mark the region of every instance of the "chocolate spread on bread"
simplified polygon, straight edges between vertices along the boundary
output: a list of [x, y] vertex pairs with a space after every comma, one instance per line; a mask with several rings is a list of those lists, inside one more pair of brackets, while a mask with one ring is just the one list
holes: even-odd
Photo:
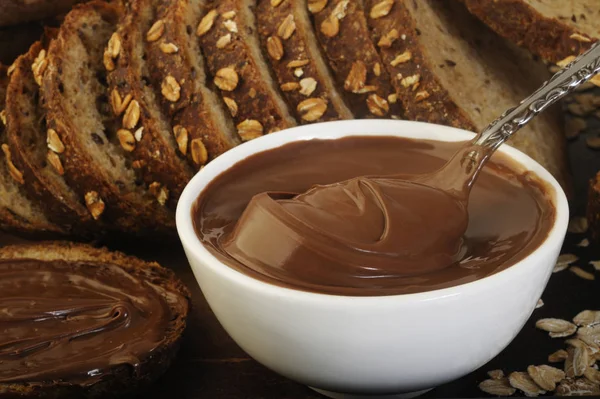
[[[386, 295], [421, 292], [462, 284], [488, 276], [511, 266], [535, 250], [547, 236], [555, 220], [555, 211], [547, 184], [503, 154], [495, 154], [482, 172], [472, 190], [468, 204], [469, 226], [460, 242], [447, 242], [446, 236], [418, 227], [432, 222], [452, 226], [449, 220], [458, 210], [449, 208], [452, 202], [438, 201], [434, 196], [443, 194], [439, 191], [411, 190], [410, 185], [398, 186], [386, 178], [392, 175], [416, 175], [436, 171], [463, 143], [453, 143], [372, 136], [298, 142], [251, 156], [220, 175], [201, 194], [192, 214], [198, 236], [207, 248], [223, 262], [237, 270], [259, 279], [290, 288], [337, 295]], [[337, 190], [320, 191], [319, 185], [343, 182]], [[423, 268], [415, 267], [419, 263], [403, 261], [408, 255], [423, 261]], [[251, 213], [244, 212], [249, 203], [261, 209]], [[338, 203], [337, 207], [320, 207], [325, 204]], [[420, 247], [435, 249], [429, 253]], [[410, 219], [410, 228], [403, 228]]]
[[[169, 293], [165, 288], [129, 273], [121, 267], [107, 263], [48, 261], [20, 259], [16, 260], [0, 260], [0, 383], [59, 381], [72, 384], [89, 385], [98, 381], [118, 365], [130, 365], [134, 370], [158, 348], [168, 337], [168, 326], [174, 316], [174, 311], [165, 298], [171, 298], [175, 301], [178, 295]], [[187, 306], [181, 296], [182, 310]]]

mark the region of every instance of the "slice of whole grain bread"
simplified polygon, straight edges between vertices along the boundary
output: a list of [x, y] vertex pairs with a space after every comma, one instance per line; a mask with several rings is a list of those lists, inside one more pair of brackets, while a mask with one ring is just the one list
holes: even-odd
[[32, 399], [63, 398], [68, 399], [118, 397], [136, 392], [147, 387], [166, 371], [178, 351], [182, 335], [185, 329], [190, 305], [190, 292], [172, 271], [152, 262], [145, 262], [134, 257], [82, 244], [51, 242], [42, 242], [37, 244], [17, 245], [0, 248], [0, 260], [25, 260], [58, 261], [100, 268], [104, 264], [118, 267], [131, 278], [140, 280], [153, 289], [162, 297], [174, 316], [163, 333], [165, 339], [151, 354], [142, 358], [135, 371], [127, 364], [116, 362], [106, 372], [106, 376], [90, 385], [81, 385], [76, 382], [60, 381], [30, 381], [7, 383], [0, 383], [0, 398], [28, 398]]

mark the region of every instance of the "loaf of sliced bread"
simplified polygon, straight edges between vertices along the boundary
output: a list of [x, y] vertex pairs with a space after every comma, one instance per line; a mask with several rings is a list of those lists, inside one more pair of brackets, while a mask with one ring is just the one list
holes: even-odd
[[272, 76], [260, 46], [254, 12], [254, 0], [216, 0], [207, 3], [203, 15], [196, 29], [211, 77], [228, 107], [236, 125], [238, 134], [243, 142], [266, 134], [294, 126], [296, 122], [282, 96], [277, 83]]
[[114, 114], [120, 124], [117, 131], [122, 155], [130, 160], [148, 189], [154, 194], [158, 204], [175, 209], [179, 197], [184, 187], [193, 175], [193, 171], [184, 158], [177, 153], [177, 144], [169, 118], [162, 111], [160, 105], [160, 97], [173, 100], [181, 98], [181, 82], [170, 76], [163, 80], [153, 81], [148, 68], [146, 43], [156, 41], [164, 32], [164, 21], [157, 18], [156, 11], [163, 0], [133, 0], [128, 3], [128, 12], [122, 19], [117, 30], [108, 43], [104, 56], [104, 62], [107, 70], [111, 102]]
[[462, 0], [470, 11], [499, 34], [551, 62], [558, 62], [568, 57], [576, 55], [590, 47], [591, 43], [600, 39], [600, 3], [596, 0], [577, 0], [573, 1], [553, 0]]
[[[32, 201], [25, 195], [23, 175], [12, 163], [12, 155], [8, 146], [5, 128], [6, 119], [5, 104], [6, 91], [9, 83], [8, 68], [0, 64], [0, 144], [2, 151], [0, 151], [0, 229], [4, 231], [31, 236], [59, 236], [64, 235], [68, 233], [57, 225], [49, 221], [44, 211], [37, 201]], [[9, 71], [13, 72], [12, 66]]]
[[401, 118], [403, 114], [392, 85], [390, 76], [370, 36], [362, 1], [339, 0], [323, 1], [301, 0], [308, 8], [313, 17], [314, 29], [339, 85], [343, 90], [347, 100], [355, 116], [362, 118]]
[[[200, 50], [194, 31], [200, 20], [203, 12], [201, 0], [166, 0], [159, 3], [154, 22], [165, 26], [161, 36], [146, 43], [147, 63], [150, 80], [158, 93], [157, 98], [164, 114], [169, 123], [173, 137], [177, 145], [178, 153], [187, 158], [195, 171], [217, 156], [240, 143], [235, 127], [227, 109], [221, 98], [214, 90], [205, 73], [205, 62]], [[167, 88], [176, 83], [180, 90], [170, 92]]]
[[[47, 65], [44, 72], [41, 91], [49, 129], [53, 129], [63, 144], [64, 150], [59, 156], [64, 169], [64, 177], [72, 188], [80, 195], [93, 218], [105, 221], [109, 225], [124, 232], [149, 233], [155, 230], [171, 230], [174, 226], [174, 215], [156, 201], [156, 197], [148, 192], [143, 183], [139, 181], [129, 159], [124, 155], [117, 132], [120, 128], [121, 119], [115, 120], [109, 101], [105, 67], [103, 61], [105, 47], [115, 30], [119, 17], [125, 11], [116, 4], [94, 1], [77, 7], [67, 15], [56, 39], [52, 41], [46, 57]], [[129, 113], [130, 117], [140, 117], [137, 109]]]
[[41, 82], [47, 48], [47, 39], [43, 42], [36, 42], [26, 54], [18, 58], [14, 63], [6, 98], [7, 143], [13, 165], [22, 173], [24, 185], [22, 185], [31, 200], [43, 203], [49, 219], [69, 230], [81, 230], [93, 220], [79, 195], [68, 186], [63, 178], [64, 170], [59, 155], [64, 150], [64, 146], [54, 131], [46, 129], [46, 116], [40, 104], [39, 86]]
[[[190, 305], [190, 293], [173, 272], [153, 262], [145, 262], [131, 256], [79, 244], [44, 242], [34, 245], [11, 246], [0, 248], [0, 273], [3, 277], [0, 286], [19, 280], [19, 284], [0, 290], [0, 299], [14, 304], [12, 310], [0, 319], [0, 327], [5, 332], [0, 337], [0, 355], [4, 359], [0, 365], [0, 396], [4, 398], [65, 398], [69, 399], [119, 397], [138, 392], [147, 387], [166, 371], [177, 352], [185, 328]], [[35, 321], [38, 333], [32, 333], [30, 318], [37, 314], [45, 315]], [[22, 289], [22, 297], [33, 299], [26, 306], [18, 296]], [[20, 351], [18, 356], [9, 356], [11, 351]], [[20, 340], [10, 342], [16, 335]], [[40, 291], [39, 286], [48, 287]]]
[[[403, 104], [409, 119], [443, 124], [479, 132], [506, 110], [513, 107], [535, 90], [549, 77], [546, 67], [533, 59], [529, 54], [496, 35], [474, 17], [459, 2], [439, 0], [424, 0], [417, 2], [406, 0], [383, 1], [379, 0], [365, 0], [372, 37], [384, 61], [385, 67], [394, 78], [398, 98]], [[534, 120], [510, 140], [510, 144], [523, 151], [539, 162], [555, 176], [567, 191], [571, 191], [566, 152], [566, 144], [559, 112], [548, 111]], [[382, 10], [381, 3], [389, 6]]]
[[301, 1], [291, 1], [275, 2], [268, 0], [258, 0], [255, 12], [262, 47], [270, 63], [281, 90], [291, 109], [295, 111], [296, 118], [302, 123], [319, 122], [342, 119], [352, 119], [353, 115], [339, 91], [319, 48], [319, 44], [313, 31], [307, 8]]

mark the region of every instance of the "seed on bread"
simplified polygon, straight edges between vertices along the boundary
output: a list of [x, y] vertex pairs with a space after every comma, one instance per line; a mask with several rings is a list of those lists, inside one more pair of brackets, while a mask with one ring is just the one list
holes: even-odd
[[238, 134], [243, 141], [248, 141], [259, 137], [263, 135], [263, 129], [264, 129], [262, 125], [259, 121], [247, 119], [237, 125]]
[[295, 82], [287, 82], [281, 85], [281, 90], [285, 92], [299, 90], [301, 87], [299, 83]]
[[335, 37], [339, 32], [339, 20], [334, 16], [336, 15], [331, 14], [330, 16], [321, 23], [320, 29], [323, 34], [328, 37]]
[[180, 125], [176, 125], [173, 129], [174, 136], [178, 146], [179, 151], [184, 155], [188, 154], [187, 153], [189, 135], [187, 129], [184, 127]]
[[39, 85], [41, 85], [42, 81], [43, 74], [46, 69], [48, 65], [48, 61], [46, 58], [46, 50], [42, 49], [34, 61], [32, 65], [32, 69], [35, 81]]
[[291, 69], [302, 67], [307, 65], [311, 62], [309, 60], [305, 59], [298, 59], [300, 60], [296, 60], [290, 61], [287, 65], [287, 67]]
[[47, 154], [47, 160], [48, 162], [60, 176], [64, 175], [64, 169], [61, 161], [59, 156], [54, 152], [52, 151], [48, 151]]
[[64, 152], [65, 151], [65, 147], [63, 143], [55, 130], [51, 128], [47, 130], [47, 145], [49, 149], [55, 153], [60, 154]]
[[429, 92], [422, 90], [423, 91], [418, 91], [415, 95], [415, 102], [419, 102], [424, 100], [430, 97], [430, 96]]
[[202, 36], [208, 32], [213, 27], [215, 19], [217, 18], [218, 14], [217, 10], [213, 9], [213, 10], [209, 11], [201, 20], [197, 28], [196, 33], [197, 36]]
[[327, 6], [328, 0], [308, 0], [308, 7], [309, 11], [313, 14], [319, 13], [320, 12]]
[[272, 36], [267, 39], [267, 51], [272, 58], [278, 61], [283, 57], [284, 53], [284, 49], [281, 40], [278, 36]]
[[394, 4], [394, 0], [382, 0], [382, 1], [374, 5], [370, 11], [370, 12], [369, 16], [374, 19], [376, 19], [387, 16], [391, 10]]
[[216, 45], [217, 48], [222, 49], [226, 47], [231, 43], [232, 39], [232, 38], [231, 34], [227, 34], [225, 35], [224, 35], [217, 40]]
[[191, 150], [192, 159], [195, 164], [200, 166], [205, 164], [208, 160], [208, 153], [206, 147], [201, 139], [197, 138], [192, 140], [190, 144]]
[[301, 102], [298, 106], [297, 109], [303, 119], [307, 121], [312, 122], [317, 120], [321, 118], [327, 109], [327, 102], [320, 98], [311, 98]]
[[217, 71], [216, 75], [214, 79], [215, 85], [220, 89], [226, 91], [231, 91], [235, 90], [239, 82], [239, 78], [237, 73], [234, 68], [230, 67], [226, 67], [228, 68], [223, 68]]
[[6, 113], [6, 110], [2, 110], [1, 112], [0, 110], [0, 123], [1, 121], [4, 126], [8, 125], [7, 124]]
[[407, 50], [402, 53], [398, 55], [392, 60], [390, 64], [395, 67], [403, 63], [405, 63], [411, 60], [412, 56], [411, 52]]
[[164, 33], [165, 29], [165, 24], [163, 20], [157, 20], [151, 27], [148, 31], [146, 35], [146, 40], [149, 42], [154, 42], [160, 39]]
[[119, 129], [117, 132], [117, 136], [120, 144], [123, 149], [128, 152], [131, 152], [135, 150], [136, 143], [134, 135], [129, 130], [123, 129]]
[[132, 99], [130, 92], [123, 99], [116, 88], [112, 90], [110, 100], [113, 111], [116, 116], [121, 115], [128, 107]]
[[10, 77], [14, 71], [16, 67], [16, 63], [14, 63], [10, 65], [7, 70], [7, 76]]
[[271, 0], [270, 2], [271, 6], [276, 7], [277, 7], [285, 0]]
[[139, 127], [134, 133], [134, 137], [137, 142], [139, 142], [142, 140], [144, 127], [142, 126], [143, 127]]
[[278, 36], [285, 40], [289, 39], [294, 33], [296, 29], [296, 26], [293, 14], [289, 14], [282, 22], [279, 27], [278, 30]]
[[300, 93], [308, 97], [316, 90], [318, 84], [316, 80], [313, 78], [308, 77], [310, 78], [305, 78], [300, 81]]
[[137, 100], [131, 100], [125, 112], [123, 119], [123, 126], [127, 129], [134, 129], [137, 125], [139, 121], [140, 117], [140, 106]]
[[161, 184], [158, 182], [154, 182], [149, 185], [149, 192], [153, 195], [154, 195], [157, 200], [159, 204], [164, 206], [168, 200], [169, 196], [169, 190]]
[[574, 34], [570, 35], [570, 38], [577, 41], [585, 43], [590, 43], [591, 41], [591, 39], [578, 33], [572, 33]]
[[413, 86], [413, 91], [419, 83], [420, 79], [420, 75], [416, 74], [414, 75], [408, 76], [401, 79], [401, 85], [406, 88]]
[[105, 204], [96, 191], [91, 191], [86, 193], [84, 198], [87, 209], [95, 220], [98, 220], [103, 213], [105, 208]]
[[111, 37], [108, 42], [107, 46], [106, 51], [110, 57], [114, 59], [118, 58], [119, 55], [121, 51], [121, 40], [119, 34], [115, 32]]
[[232, 98], [228, 97], [223, 97], [223, 99], [226, 105], [229, 110], [232, 117], [233, 117], [237, 116], [238, 110], [238, 106], [236, 102]]
[[355, 61], [352, 65], [351, 69], [345, 81], [344, 86], [345, 90], [349, 91], [353, 93], [358, 93], [361, 89], [365, 87], [366, 80], [367, 76], [367, 68], [365, 64], [361, 61]]
[[237, 24], [235, 21], [231, 20], [226, 20], [223, 22], [223, 26], [230, 32], [234, 33], [238, 33], [238, 29]]
[[396, 39], [397, 40], [400, 36], [400, 35], [397, 29], [394, 28], [380, 38], [377, 44], [379, 47], [384, 48], [390, 48]]
[[173, 43], [161, 43], [159, 46], [162, 52], [166, 54], [173, 54], [178, 52], [179, 50], [178, 46]]
[[181, 93], [181, 88], [179, 84], [176, 79], [172, 75], [168, 75], [163, 81], [161, 85], [161, 92], [164, 97], [168, 100], [172, 102], [176, 102], [180, 99]]
[[236, 11], [232, 10], [230, 11], [225, 12], [222, 14], [222, 18], [226, 20], [233, 19], [236, 15]]
[[9, 146], [6, 144], [2, 144], [1, 148], [4, 153], [9, 171], [9, 173], [13, 179], [18, 183], [22, 185], [26, 182], [24, 182], [23, 173], [17, 169], [12, 160], [12, 155]]
[[374, 93], [368, 96], [367, 101], [367, 105], [371, 113], [376, 116], [382, 117], [386, 115], [389, 111], [389, 105], [387, 101]]

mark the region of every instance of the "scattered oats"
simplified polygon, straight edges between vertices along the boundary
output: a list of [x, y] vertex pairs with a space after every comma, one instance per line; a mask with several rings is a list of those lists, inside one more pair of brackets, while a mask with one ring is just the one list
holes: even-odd
[[237, 125], [238, 134], [243, 141], [248, 141], [259, 137], [263, 135], [263, 126], [259, 121], [255, 120], [246, 119], [246, 120]]
[[282, 22], [279, 27], [278, 30], [278, 36], [285, 40], [289, 39], [292, 36], [296, 29], [296, 25], [293, 14], [289, 14]]
[[584, 345], [577, 345], [579, 346], [572, 347], [567, 350], [568, 356], [565, 361], [564, 368], [567, 377], [572, 378], [582, 376], [587, 368], [589, 363], [589, 353]]
[[392, 29], [386, 34], [381, 37], [377, 45], [382, 48], [389, 48], [392, 46], [393, 42], [399, 38], [399, 33], [396, 29]]
[[1, 144], [1, 148], [5, 156], [7, 165], [9, 170], [9, 173], [13, 179], [17, 182], [22, 185], [26, 182], [24, 182], [23, 173], [19, 170], [18, 170], [12, 161], [12, 155], [9, 146], [6, 144]]
[[281, 85], [281, 87], [282, 91], [286, 92], [298, 90], [300, 89], [300, 84], [296, 82], [287, 82]]
[[589, 264], [593, 266], [595, 270], [596, 270], [600, 271], [600, 261], [590, 261]]
[[236, 12], [234, 10], [230, 10], [230, 11], [225, 12], [222, 14], [222, 18], [226, 20], [234, 18], [236, 16]]
[[398, 98], [399, 97], [395, 94], [390, 94], [388, 97], [388, 102], [391, 104], [395, 104], [397, 102]]
[[577, 41], [587, 43], [591, 42], [591, 39], [578, 33], [575, 33], [571, 35], [570, 38]]
[[236, 102], [231, 98], [227, 97], [223, 97], [223, 99], [231, 114], [233, 118], [234, 117], [237, 115], [238, 111], [238, 106]]
[[48, 148], [54, 152], [58, 154], [60, 154], [64, 152], [65, 151], [65, 147], [63, 143], [55, 130], [51, 128], [47, 130], [47, 140], [46, 140]]
[[95, 220], [98, 220], [104, 211], [105, 207], [105, 203], [104, 202], [96, 191], [91, 191], [86, 193], [84, 197], [87, 209]]
[[567, 359], [568, 355], [567, 351], [563, 349], [561, 349], [553, 353], [548, 356], [548, 361], [552, 363], [556, 363], [565, 361]]
[[592, 136], [586, 138], [586, 145], [590, 148], [596, 150], [600, 150], [600, 136]]
[[576, 59], [576, 57], [574, 56], [569, 56], [564, 59], [556, 63], [560, 68], [564, 68]]
[[227, 20], [223, 22], [223, 24], [227, 30], [233, 33], [237, 33], [238, 31], [237, 23], [235, 21], [231, 20]]
[[581, 132], [587, 129], [587, 123], [585, 119], [577, 117], [571, 117], [567, 119], [565, 132], [567, 139], [573, 139], [578, 137]]
[[198, 138], [191, 140], [191, 153], [193, 162], [198, 165], [203, 165], [207, 163], [208, 157], [208, 153], [206, 148], [203, 142]]
[[179, 84], [176, 79], [172, 75], [168, 75], [163, 81], [161, 85], [161, 92], [164, 97], [168, 100], [172, 102], [177, 102], [180, 98], [181, 92], [181, 88]]
[[520, 390], [524, 392], [526, 396], [535, 397], [541, 394], [545, 394], [545, 391], [540, 388], [527, 373], [523, 372], [514, 372], [509, 375], [509, 382], [511, 386]]
[[408, 50], [398, 55], [389, 63], [394, 67], [400, 64], [405, 63], [411, 60], [412, 58], [412, 53]]
[[328, 37], [335, 37], [339, 32], [340, 23], [338, 17], [337, 19], [333, 13], [329, 17], [324, 20], [321, 24], [320, 29], [323, 34]]
[[131, 94], [127, 94], [124, 99], [121, 96], [116, 88], [111, 92], [111, 97], [110, 99], [111, 105], [116, 116], [118, 116], [124, 112], [127, 108], [131, 102], [132, 98]]
[[309, 11], [313, 14], [315, 14], [323, 10], [326, 6], [328, 2], [328, 0], [308, 0], [308, 7]]
[[311, 95], [316, 89], [318, 84], [316, 80], [313, 78], [308, 77], [310, 78], [305, 78], [300, 81], [300, 93], [307, 97]]
[[141, 127], [137, 129], [134, 134], [134, 137], [137, 142], [140, 142], [143, 136], [143, 132], [144, 128], [142, 127]]
[[302, 77], [304, 74], [304, 72], [302, 68], [298, 68], [294, 70], [294, 75], [298, 78]]
[[48, 151], [47, 156], [47, 160], [48, 162], [60, 176], [64, 175], [64, 169], [61, 161], [59, 157], [56, 153], [52, 151]]
[[555, 266], [553, 271], [554, 273], [562, 271], [568, 268], [572, 263], [576, 262], [579, 258], [576, 256], [572, 254], [561, 254], [558, 258]]
[[592, 326], [580, 327], [577, 334], [577, 338], [585, 343], [588, 347], [591, 353], [596, 353], [600, 352], [600, 325], [596, 325]]
[[370, 94], [367, 99], [367, 105], [369, 110], [373, 115], [381, 117], [385, 116], [389, 111], [389, 105], [387, 101], [376, 94]]
[[488, 376], [492, 379], [495, 380], [499, 380], [504, 378], [505, 376], [504, 372], [502, 370], [498, 369], [494, 370], [492, 370], [487, 372]]
[[493, 395], [500, 396], [512, 396], [516, 392], [515, 388], [511, 387], [508, 378], [502, 378], [500, 379], [490, 379], [482, 381], [479, 385], [479, 389], [486, 393]]
[[419, 83], [420, 79], [420, 75], [416, 74], [414, 75], [408, 76], [402, 79], [401, 81], [401, 85], [406, 88], [410, 87], [411, 86], [415, 86]]
[[579, 103], [571, 103], [567, 105], [567, 109], [571, 114], [579, 116], [586, 116], [590, 114], [593, 110], [588, 108], [585, 106]]
[[222, 90], [227, 91], [234, 91], [238, 84], [239, 80], [237, 72], [231, 67], [226, 67], [218, 70], [214, 79], [216, 86]]
[[315, 121], [322, 117], [326, 111], [328, 106], [326, 101], [320, 98], [313, 98], [302, 101], [297, 107], [297, 111], [301, 114], [302, 119], [310, 122]]
[[560, 319], [550, 318], [544, 318], [546, 319], [541, 319], [536, 322], [536, 328], [549, 332], [549, 335], [553, 338], [557, 338], [569, 336], [573, 334], [577, 331], [577, 327], [573, 324], [568, 321]]
[[196, 33], [197, 36], [202, 36], [207, 33], [211, 29], [218, 14], [217, 10], [213, 9], [204, 16], [200, 22], [197, 28]]
[[180, 50], [179, 49], [174, 43], [161, 43], [159, 46], [160, 50], [164, 53], [167, 54], [171, 54], [176, 53]]
[[123, 119], [123, 126], [128, 129], [132, 129], [135, 128], [139, 121], [140, 117], [140, 106], [137, 100], [131, 100], [125, 112]]
[[163, 35], [165, 28], [165, 24], [163, 20], [157, 20], [152, 26], [149, 30], [146, 35], [146, 38], [148, 42], [153, 42], [158, 40]]
[[528, 374], [537, 385], [541, 388], [547, 391], [552, 391], [556, 388], [556, 384], [565, 378], [565, 372], [557, 368], [551, 366], [545, 365], [536, 366], [530, 365], [527, 369]]
[[572, 217], [569, 222], [568, 227], [568, 232], [571, 233], [585, 233], [588, 229], [588, 222], [587, 218], [583, 217]]
[[430, 97], [430, 95], [428, 91], [422, 90], [423, 91], [418, 91], [415, 95], [415, 101], [418, 102], [422, 101]]
[[179, 151], [184, 155], [188, 154], [187, 153], [188, 145], [188, 139], [189, 137], [188, 132], [186, 128], [180, 125], [177, 125], [173, 127], [173, 131], [175, 139], [177, 143]]
[[573, 266], [569, 268], [569, 272], [570, 271], [579, 277], [588, 280], [595, 280], [595, 276], [594, 274], [584, 270], [578, 266]]
[[394, 4], [394, 0], [383, 0], [373, 6], [370, 11], [370, 17], [373, 19], [377, 19], [388, 15], [392, 8]]
[[583, 238], [577, 245], [579, 247], [584, 247], [584, 248], [589, 246], [590, 244], [589, 240], [587, 238]]
[[222, 49], [228, 46], [231, 42], [232, 37], [231, 34], [226, 34], [218, 39], [216, 43], [216, 47], [220, 49]]
[[535, 309], [538, 309], [544, 306], [544, 303], [542, 299], [540, 298], [537, 303]]
[[117, 137], [121, 146], [125, 151], [130, 152], [134, 151], [136, 144], [136, 142], [134, 136], [129, 130], [123, 129], [119, 129], [117, 132]]
[[592, 367], [588, 367], [584, 373], [585, 378], [586, 378], [591, 382], [596, 384], [600, 384], [600, 371]]
[[270, 36], [267, 40], [267, 51], [270, 56], [274, 59], [280, 61], [284, 54], [284, 50], [282, 42], [280, 38], [276, 36]]
[[296, 68], [305, 66], [309, 64], [311, 62], [307, 59], [301, 59], [299, 60], [295, 60], [291, 61], [287, 64], [287, 68], [293, 69]]
[[364, 62], [360, 61], [355, 61], [352, 65], [351, 69], [344, 83], [344, 87], [346, 91], [356, 93], [365, 86], [366, 82], [367, 74], [367, 68]]
[[600, 395], [600, 386], [582, 378], [582, 379], [569, 380], [569, 379], [562, 381], [555, 391], [556, 395], [561, 396], [596, 396]]

